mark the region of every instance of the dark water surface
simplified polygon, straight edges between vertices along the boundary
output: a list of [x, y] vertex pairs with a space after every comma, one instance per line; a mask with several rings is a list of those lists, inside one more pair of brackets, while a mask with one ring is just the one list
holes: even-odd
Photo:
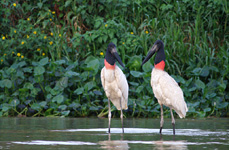
[[229, 149], [229, 118], [193, 119], [176, 119], [176, 137], [173, 136], [171, 121], [170, 119], [166, 119], [164, 123], [163, 135], [159, 135], [159, 129], [160, 119], [124, 119], [125, 134], [122, 134], [120, 119], [112, 119], [111, 130], [111, 134], [107, 134], [107, 127], [108, 121], [106, 118], [102, 119], [96, 118], [0, 118], [0, 149], [13, 149], [22, 150], [42, 149], [40, 150], [49, 149], [59, 149], [63, 150], [68, 149], [126, 149], [141, 149], [139, 150], [150, 149], [162, 150], [167, 149], [181, 150], [192, 149]]

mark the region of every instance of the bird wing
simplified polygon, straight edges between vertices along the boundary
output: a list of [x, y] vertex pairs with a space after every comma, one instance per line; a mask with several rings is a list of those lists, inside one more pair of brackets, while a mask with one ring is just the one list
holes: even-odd
[[105, 87], [105, 79], [104, 75], [105, 67], [103, 67], [103, 69], [101, 71], [101, 82], [104, 89]]
[[183, 92], [175, 80], [166, 72], [165, 72], [159, 77], [158, 81], [158, 85], [160, 85], [160, 87], [163, 99], [164, 99], [164, 103], [163, 104], [175, 110], [180, 117], [181, 118], [185, 117], [186, 113], [188, 110], [187, 106], [184, 100]]
[[117, 66], [115, 68], [115, 74], [116, 82], [118, 86], [118, 87], [120, 90], [121, 91], [123, 100], [122, 101], [123, 105], [122, 103], [122, 109], [128, 109], [127, 102], [128, 104], [128, 95], [129, 87], [127, 82], [126, 77], [123, 73], [121, 69]]

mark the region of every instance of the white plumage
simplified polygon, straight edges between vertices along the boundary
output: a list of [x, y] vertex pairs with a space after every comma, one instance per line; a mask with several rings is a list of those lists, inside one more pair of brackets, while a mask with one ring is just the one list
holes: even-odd
[[122, 110], [124, 109], [124, 110], [128, 109], [128, 93], [129, 89], [127, 81], [125, 76], [120, 68], [115, 64], [116, 60], [117, 60], [122, 67], [125, 68], [124, 65], [121, 60], [120, 56], [118, 55], [116, 47], [114, 43], [109, 43], [106, 53], [104, 61], [104, 65], [105, 65], [101, 71], [101, 81], [105, 92], [108, 99], [108, 120], [109, 118], [108, 127], [108, 131], [110, 134], [111, 116], [110, 101], [112, 102], [117, 109], [121, 111], [120, 118], [121, 118], [122, 130], [124, 134], [123, 121], [123, 114]]
[[152, 71], [151, 76], [151, 84], [153, 91], [154, 94], [157, 99], [159, 104], [162, 105], [162, 104], [176, 111], [180, 118], [185, 118], [186, 114], [186, 113], [188, 110], [187, 106], [184, 100], [183, 92], [175, 80], [166, 72], [162, 70], [154, 68]]
[[[106, 69], [104, 66], [101, 72], [101, 77], [102, 85], [106, 94], [106, 95], [108, 98], [114, 105], [118, 110], [121, 110], [121, 108], [125, 110], [128, 109], [128, 105], [127, 107], [128, 101], [128, 93], [129, 89], [127, 81], [125, 76], [120, 68], [116, 65], [114, 70], [110, 69]], [[122, 107], [120, 107], [120, 106], [120, 101], [121, 99]]]
[[180, 118], [185, 118], [186, 114], [188, 110], [187, 106], [184, 100], [183, 92], [177, 83], [168, 73], [164, 71], [165, 63], [164, 43], [160, 40], [157, 40], [152, 47], [143, 61], [142, 64], [143, 66], [156, 52], [156, 55], [154, 63], [154, 67], [151, 74], [151, 84], [153, 91], [154, 95], [157, 99], [161, 107], [161, 116], [160, 129], [160, 133], [161, 133], [163, 126], [164, 121], [163, 116], [163, 105], [164, 105], [170, 108], [171, 115], [173, 128], [173, 133], [175, 136], [175, 121], [172, 110], [175, 110], [177, 114], [178, 114]]

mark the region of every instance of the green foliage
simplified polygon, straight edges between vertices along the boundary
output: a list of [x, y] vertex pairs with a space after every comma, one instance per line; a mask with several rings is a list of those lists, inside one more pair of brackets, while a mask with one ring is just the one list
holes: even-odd
[[[166, 65], [165, 70], [178, 82], [182, 89], [189, 109], [188, 117], [227, 116], [229, 107], [228, 100], [228, 58], [229, 54], [228, 31], [228, 4], [227, 0], [191, 1], [186, 0], [180, 1], [150, 1], [146, 0], [132, 1], [118, 0], [80, 1], [69, 0], [47, 1], [20, 1], [6, 0], [0, 2], [0, 27], [0, 116], [85, 116], [102, 116], [107, 114], [107, 100], [100, 81], [100, 71], [104, 65], [104, 55], [109, 42], [115, 43], [122, 60], [128, 69], [124, 70], [130, 87], [129, 96], [128, 110], [124, 112], [126, 116], [158, 117], [160, 113], [160, 107], [154, 97], [150, 83], [151, 72], [154, 58], [141, 67], [142, 60], [156, 39], [164, 40], [166, 56]], [[115, 116], [119, 113], [113, 105], [112, 109]], [[169, 116], [169, 110], [164, 113]]]

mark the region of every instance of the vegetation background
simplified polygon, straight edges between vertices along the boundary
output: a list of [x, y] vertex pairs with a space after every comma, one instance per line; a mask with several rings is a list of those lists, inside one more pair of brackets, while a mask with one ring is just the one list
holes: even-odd
[[[122, 60], [128, 69], [124, 71], [130, 86], [128, 110], [123, 112], [126, 117], [160, 117], [160, 106], [154, 97], [150, 83], [150, 77], [154, 58], [141, 67], [141, 63], [150, 48], [158, 38], [165, 42], [166, 64], [165, 70], [178, 82], [182, 89], [189, 109], [186, 117], [206, 117], [210, 116], [223, 117], [229, 117], [228, 71], [229, 45], [228, 17], [229, 15], [228, 0], [220, 0], [193, 1], [185, 0], [138, 0], [134, 1], [118, 0], [38, 0], [0, 0], [0, 7], [0, 79], [0, 116], [69, 116], [74, 117], [97, 116], [101, 117], [107, 115], [107, 100], [100, 81], [100, 71], [104, 65], [104, 55], [109, 42], [115, 43]], [[113, 116], [119, 116], [119, 112], [112, 106]], [[163, 113], [169, 116], [169, 109]]]

